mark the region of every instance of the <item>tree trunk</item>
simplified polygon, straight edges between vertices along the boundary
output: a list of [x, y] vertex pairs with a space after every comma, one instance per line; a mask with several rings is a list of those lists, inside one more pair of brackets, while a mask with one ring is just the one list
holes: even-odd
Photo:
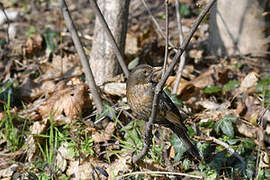
[[[119, 73], [119, 65], [116, 56], [105, 32], [104, 29], [98, 19], [96, 19], [94, 33], [94, 35], [90, 57], [90, 63], [97, 85], [101, 85]], [[100, 9], [116, 41], [116, 42], [120, 49], [122, 54], [124, 53], [125, 41], [127, 29], [128, 13], [130, 0], [98, 0], [97, 2]]]
[[264, 31], [266, 26], [266, 22], [262, 12], [266, 9], [267, 4], [267, 0], [218, 0], [217, 2], [211, 11], [210, 18], [209, 50], [212, 54], [220, 56], [227, 56], [231, 55], [244, 54], [263, 55], [268, 49]]

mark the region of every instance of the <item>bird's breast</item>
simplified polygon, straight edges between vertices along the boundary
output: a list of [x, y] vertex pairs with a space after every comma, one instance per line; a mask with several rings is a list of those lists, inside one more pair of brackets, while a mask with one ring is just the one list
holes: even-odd
[[151, 113], [152, 104], [154, 92], [154, 88], [151, 83], [147, 83], [149, 84], [141, 84], [135, 85], [132, 87], [128, 87], [127, 92], [128, 103], [132, 110], [133, 111], [144, 118], [144, 119], [149, 117]]

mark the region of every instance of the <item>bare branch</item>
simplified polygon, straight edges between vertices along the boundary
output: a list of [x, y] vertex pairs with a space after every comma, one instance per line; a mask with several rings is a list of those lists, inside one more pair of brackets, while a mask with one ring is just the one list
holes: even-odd
[[156, 94], [158, 94], [161, 90], [170, 74], [174, 67], [178, 61], [179, 58], [183, 53], [190, 41], [193, 35], [197, 29], [199, 25], [209, 10], [213, 5], [216, 1], [217, 0], [211, 0], [203, 10], [199, 16], [198, 16], [196, 20], [192, 26], [190, 31], [182, 43], [180, 48], [177, 52], [173, 59], [171, 64], [169, 66], [164, 76], [158, 84], [156, 90]]
[[78, 36], [78, 34], [71, 17], [67, 6], [65, 0], [59, 0], [59, 4], [63, 14], [64, 19], [71, 34], [73, 42], [80, 58], [81, 63], [83, 67], [86, 77], [87, 82], [93, 96], [93, 99], [97, 107], [98, 112], [100, 113], [103, 111], [103, 107], [101, 98], [98, 92], [95, 82], [92, 72], [90, 68], [89, 62], [86, 55], [81, 42]]
[[162, 78], [164, 75], [166, 70], [166, 66], [168, 58], [168, 42], [169, 36], [168, 25], [169, 27], [168, 23], [169, 25], [168, 9], [168, 0], [165, 0], [165, 6], [166, 22], [165, 24], [166, 30], [165, 34], [166, 32], [165, 43], [166, 43], [165, 46], [165, 50], [164, 61], [162, 73]]
[[174, 170], [173, 166], [170, 161], [168, 157], [167, 148], [168, 145], [164, 144], [166, 145], [163, 145], [162, 152], [162, 156], [165, 162], [165, 164], [169, 170], [169, 171], [173, 171]]
[[[141, 0], [141, 1], [144, 5], [153, 22], [155, 26], [158, 33], [165, 39], [166, 39], [166, 35], [165, 35], [157, 21], [152, 13], [150, 9], [146, 3], [145, 0]], [[176, 46], [172, 45], [174, 44], [169, 41], [169, 45], [173, 48]]]
[[217, 144], [222, 146], [227, 149], [227, 150], [233, 154], [233, 156], [234, 156], [238, 159], [244, 164], [245, 164], [245, 161], [243, 157], [238, 154], [235, 150], [226, 143], [220, 140], [213, 137], [207, 136], [207, 139]]
[[[176, 94], [178, 89], [178, 87], [180, 83], [181, 78], [183, 69], [185, 64], [186, 58], [186, 52], [183, 52], [183, 54], [181, 56], [180, 62], [177, 72], [175, 83], [173, 89], [172, 94]], [[179, 10], [179, 4], [178, 0], [175, 1], [175, 5], [177, 21], [179, 36], [179, 43], [180, 45], [183, 41], [183, 32], [182, 27], [181, 18]]]
[[129, 74], [129, 72], [124, 60], [124, 59], [118, 46], [112, 34], [112, 33], [109, 28], [108, 25], [105, 20], [104, 17], [101, 12], [96, 2], [96, 0], [89, 0], [90, 4], [98, 18], [103, 27], [104, 28], [110, 42], [114, 50], [114, 52], [116, 55], [119, 63], [126, 77], [128, 78]]
[[183, 53], [191, 39], [196, 30], [203, 19], [209, 10], [214, 4], [217, 0], [211, 0], [197, 18], [191, 29], [189, 33], [181, 45], [181, 47], [177, 52], [167, 70], [161, 80], [157, 85], [155, 89], [155, 93], [152, 105], [152, 110], [151, 115], [149, 119], [146, 124], [145, 135], [145, 141], [143, 150], [136, 156], [133, 157], [133, 163], [135, 163], [145, 155], [149, 148], [149, 144], [152, 142], [150, 141], [149, 143], [149, 139], [151, 140], [151, 135], [150, 130], [151, 130], [154, 119], [156, 118], [157, 106], [159, 103], [159, 95], [166, 81], [177, 62], [179, 58]]

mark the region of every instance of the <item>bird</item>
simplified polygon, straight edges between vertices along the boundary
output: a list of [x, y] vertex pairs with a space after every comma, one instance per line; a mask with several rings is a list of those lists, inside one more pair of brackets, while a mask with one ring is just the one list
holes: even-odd
[[[133, 112], [134, 112], [141, 118], [147, 122], [151, 114], [153, 100], [157, 83], [154, 79], [154, 77], [161, 68], [158, 69], [146, 64], [141, 64], [143, 65], [139, 65], [132, 70], [127, 80], [127, 87], [126, 92], [128, 104]], [[176, 106], [172, 101], [168, 95], [162, 90], [160, 94], [160, 101], [157, 108], [157, 116], [153, 123], [161, 125], [172, 130], [180, 139], [189, 153], [195, 158], [201, 161], [201, 156], [198, 149], [191, 141], [187, 133], [187, 129], [182, 120], [181, 114]]]

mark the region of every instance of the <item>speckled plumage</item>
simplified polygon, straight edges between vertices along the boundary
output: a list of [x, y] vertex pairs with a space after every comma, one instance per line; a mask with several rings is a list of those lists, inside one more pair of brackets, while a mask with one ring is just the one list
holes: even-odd
[[[127, 93], [128, 103], [132, 111], [136, 112], [140, 117], [147, 121], [151, 114], [152, 104], [156, 83], [152, 82], [153, 70], [152, 66], [146, 65], [141, 65], [132, 70], [132, 71], [127, 82]], [[157, 116], [154, 122], [164, 126], [171, 129], [181, 140], [185, 146], [188, 152], [193, 156], [199, 159], [201, 159], [200, 153], [197, 149], [192, 143], [187, 134], [187, 129], [182, 121], [181, 115], [177, 108], [171, 100], [163, 90], [160, 96], [160, 101], [157, 112]]]

